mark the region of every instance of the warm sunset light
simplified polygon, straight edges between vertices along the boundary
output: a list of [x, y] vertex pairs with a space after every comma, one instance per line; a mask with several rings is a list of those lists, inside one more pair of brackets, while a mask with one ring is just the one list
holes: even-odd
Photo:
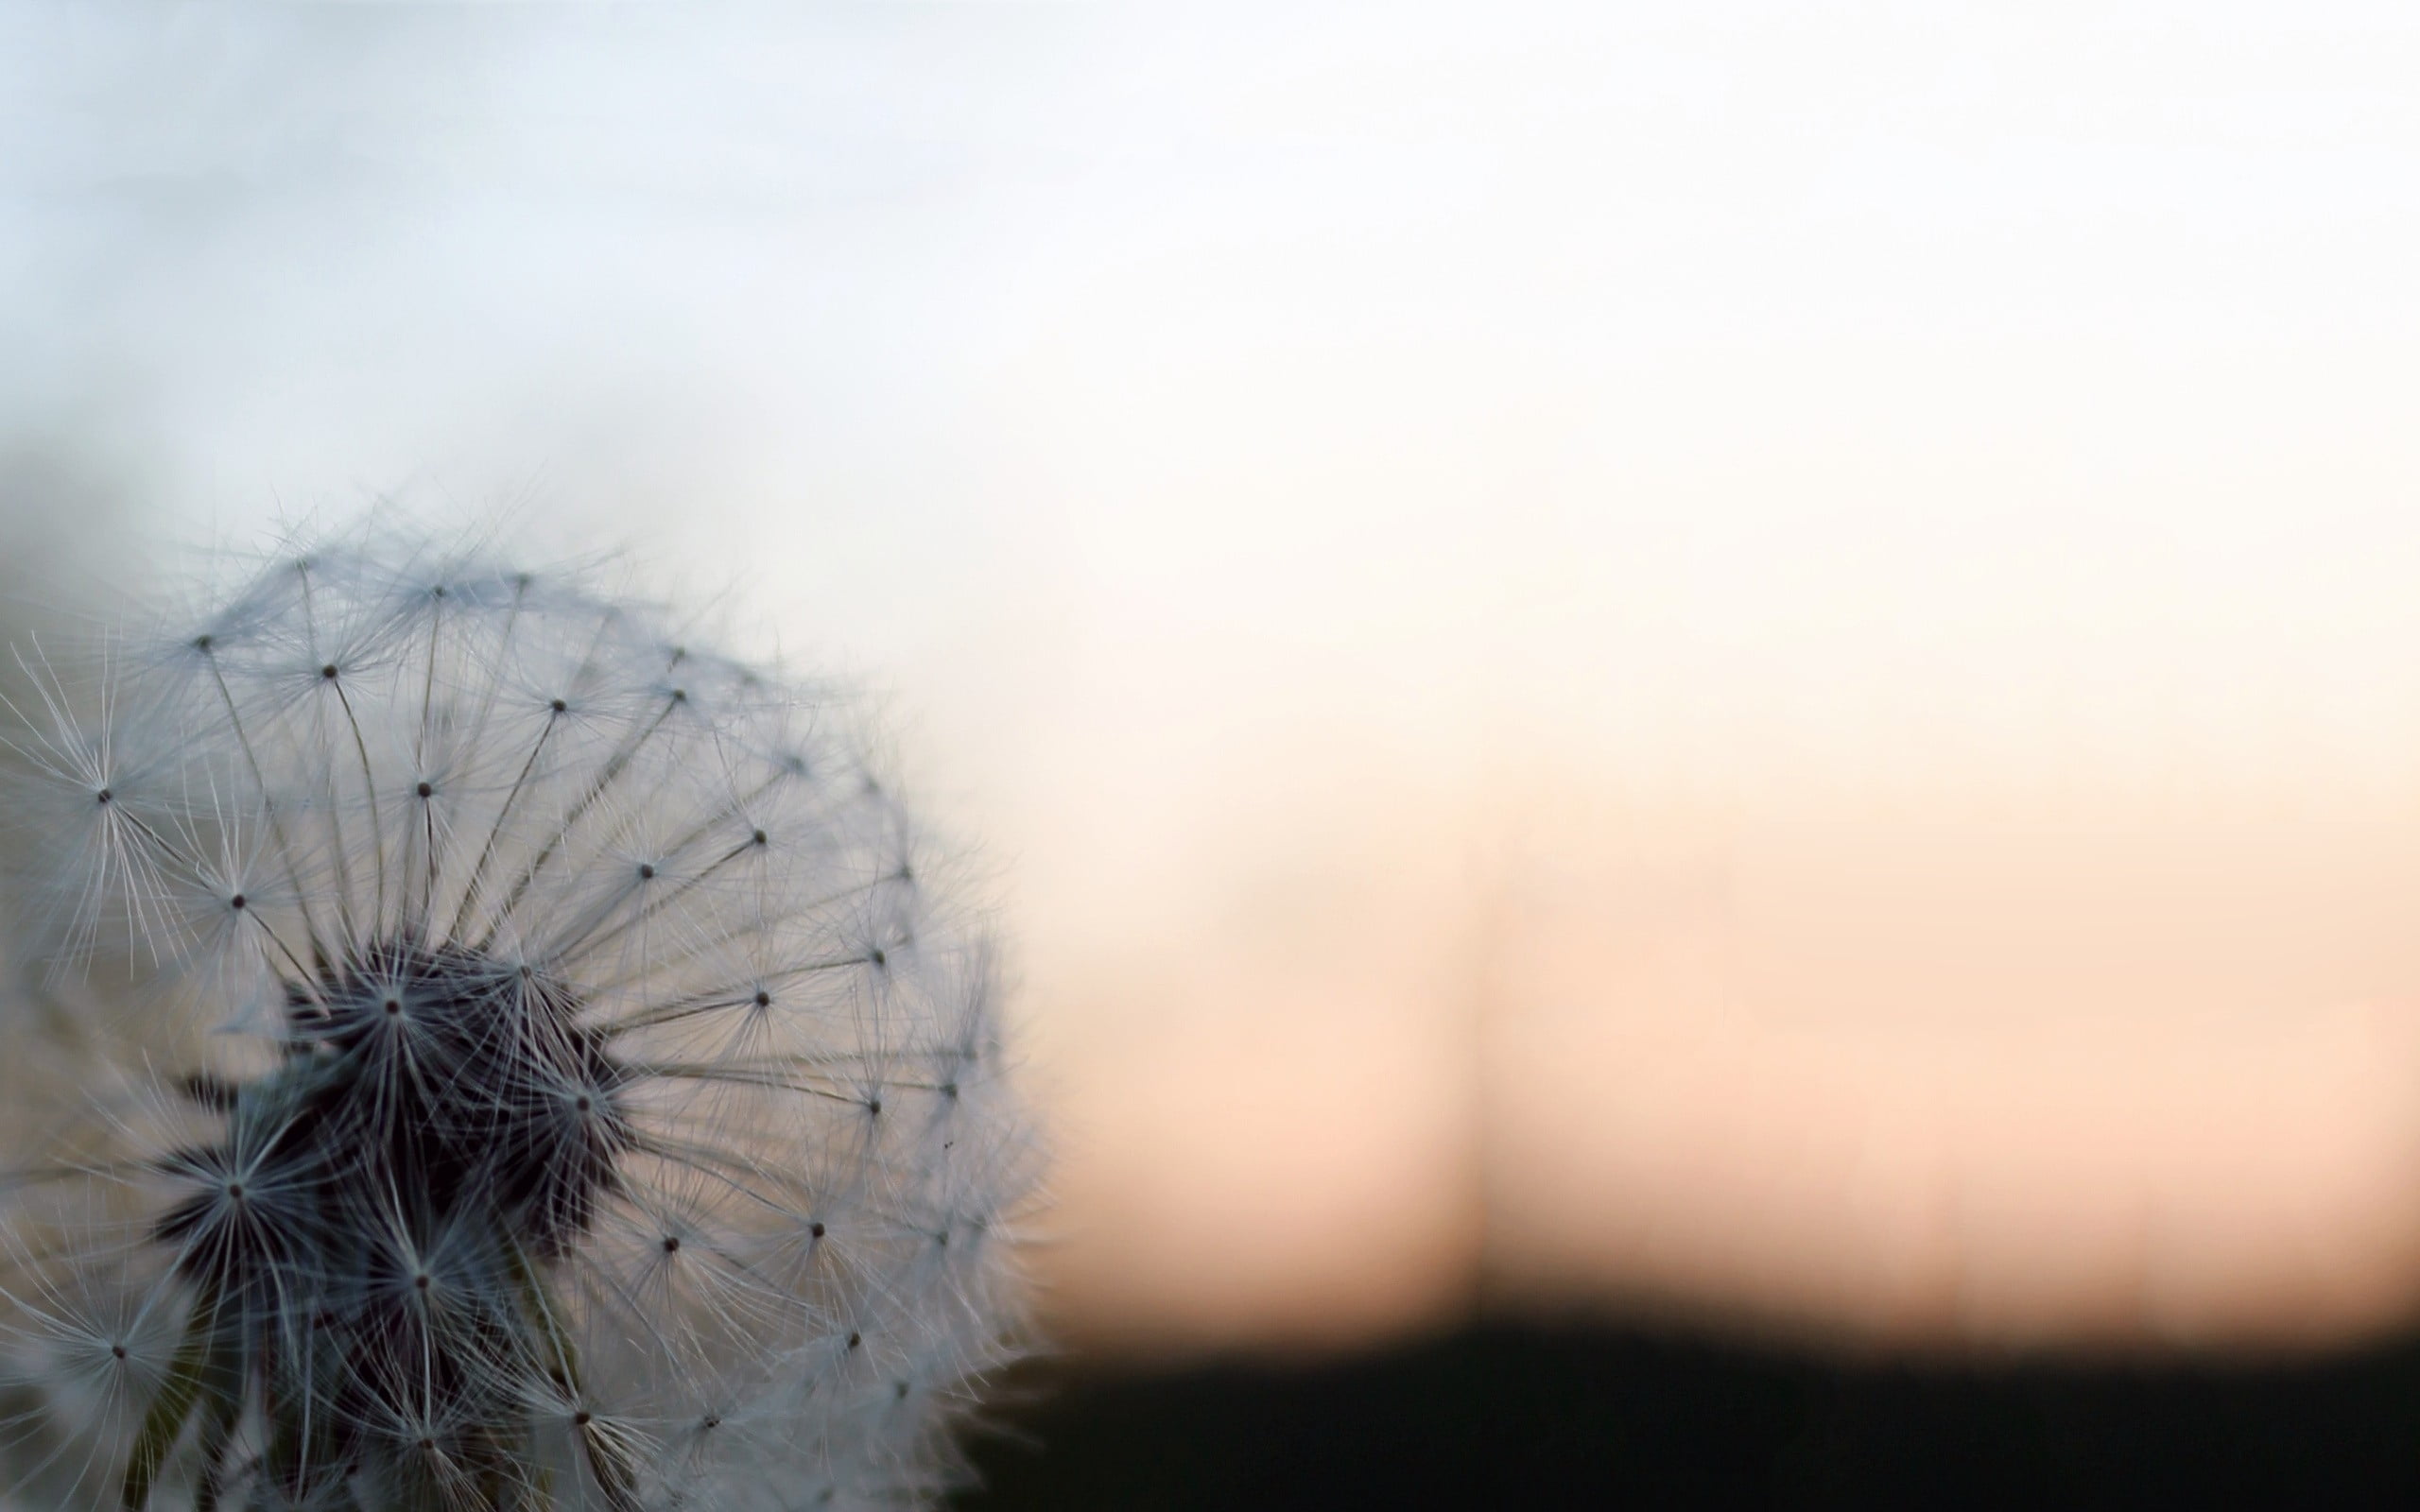
[[[1015, 939], [1013, 1013], [1055, 1152], [1032, 1266], [1054, 1336], [1089, 1350], [1325, 1350], [1498, 1314], [1666, 1317], [1870, 1349], [2316, 1347], [2407, 1324], [2420, 1302], [2420, 439], [2411, 421], [2420, 325], [2420, 34], [2395, 7], [2000, 7], [879, 8], [764, 16], [636, 7], [15, 15], [0, 46], [6, 526], [27, 541], [71, 485], [153, 561], [370, 500], [560, 556], [624, 549], [637, 585], [727, 595], [726, 632], [875, 690], [908, 776]], [[121, 571], [107, 542], [69, 553], [91, 576]]]

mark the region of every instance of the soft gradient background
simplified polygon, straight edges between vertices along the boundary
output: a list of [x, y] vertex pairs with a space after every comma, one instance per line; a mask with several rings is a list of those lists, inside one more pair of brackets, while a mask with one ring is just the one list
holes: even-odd
[[1098, 1349], [1337, 1346], [1497, 1310], [1623, 1309], [1891, 1346], [2311, 1344], [2407, 1319], [2420, 1285], [2420, 19], [2399, 5], [2024, 5], [465, 7], [19, 5], [0, 9], [0, 531], [19, 545], [91, 517], [116, 526], [46, 565], [37, 597], [83, 609], [202, 545], [387, 495], [436, 521], [490, 519], [537, 551], [623, 546], [651, 582], [726, 595], [741, 640], [856, 674], [887, 697], [915, 787], [980, 853], [1020, 946], [1028, 1057], [1063, 1153], [1038, 1268], [1059, 1336]]

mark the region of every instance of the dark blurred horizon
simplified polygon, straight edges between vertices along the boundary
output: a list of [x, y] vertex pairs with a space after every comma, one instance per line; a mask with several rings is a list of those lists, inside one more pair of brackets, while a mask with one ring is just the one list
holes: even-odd
[[1289, 1366], [1231, 1361], [1145, 1370], [1047, 1365], [1022, 1374], [971, 1445], [983, 1484], [953, 1500], [959, 1512], [1248, 1512], [1371, 1506], [1405, 1512], [1628, 1506], [2410, 1505], [2420, 1493], [2420, 1337], [2408, 1333], [2357, 1351], [2260, 1360], [2082, 1361], [2071, 1357], [1849, 1362], [1832, 1354], [1722, 1340], [1685, 1331], [1490, 1323], [1383, 1350]]

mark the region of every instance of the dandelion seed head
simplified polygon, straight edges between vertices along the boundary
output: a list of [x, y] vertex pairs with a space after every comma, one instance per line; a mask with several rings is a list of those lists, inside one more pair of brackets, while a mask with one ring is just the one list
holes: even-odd
[[613, 1509], [925, 1504], [953, 1482], [948, 1429], [1015, 1348], [1018, 1287], [1002, 1232], [1033, 1186], [1033, 1140], [996, 1055], [994, 955], [979, 921], [935, 885], [920, 828], [873, 769], [853, 710], [675, 636], [661, 613], [560, 577], [388, 534], [286, 554], [146, 644], [130, 637], [85, 686], [46, 663], [35, 707], [9, 709], [26, 844], [87, 1062], [50, 1150], [10, 1183], [0, 1275], [0, 1384], [37, 1402], [0, 1418], [9, 1493], [79, 1506]]

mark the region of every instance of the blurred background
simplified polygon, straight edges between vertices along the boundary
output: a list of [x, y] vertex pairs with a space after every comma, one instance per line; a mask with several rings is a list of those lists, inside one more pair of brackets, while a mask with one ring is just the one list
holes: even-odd
[[0, 8], [0, 547], [16, 623], [107, 610], [204, 549], [378, 505], [570, 556], [614, 548], [666, 593], [716, 599], [741, 644], [854, 677], [886, 703], [912, 790], [969, 847], [1017, 944], [1025, 1057], [1060, 1155], [1032, 1264], [1056, 1349], [982, 1452], [996, 1504], [1317, 1505], [1386, 1487], [1401, 1505], [1950, 1485], [1959, 1477], [2206, 1474], [2245, 1486], [2403, 1463], [2420, 1411], [2405, 1338], [2420, 1296], [2420, 18], [2382, 4], [1105, 5], [24, 5]]

